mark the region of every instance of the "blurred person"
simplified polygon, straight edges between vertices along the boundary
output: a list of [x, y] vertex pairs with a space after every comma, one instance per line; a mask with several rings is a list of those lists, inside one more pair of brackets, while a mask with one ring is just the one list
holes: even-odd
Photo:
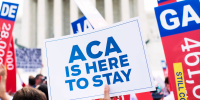
[[151, 91], [151, 93], [153, 100], [162, 100], [163, 96], [164, 96], [162, 88], [160, 84], [160, 82], [159, 84], [156, 80], [155, 83], [156, 90], [155, 91]]
[[167, 89], [167, 90], [170, 94], [163, 99], [164, 100], [175, 100], [174, 95], [172, 90], [170, 93], [170, 86], [168, 77], [166, 77], [165, 81], [165, 85]]
[[33, 76], [29, 76], [29, 82], [27, 86], [28, 87], [34, 87], [35, 85], [35, 78]]
[[39, 85], [35, 88], [43, 92], [46, 96], [47, 100], [49, 100], [48, 97], [48, 89], [46, 84], [41, 84]]
[[163, 96], [164, 96], [161, 90], [163, 90], [159, 87], [156, 87], [156, 90], [155, 91], [151, 91], [151, 93], [153, 100], [162, 100]]
[[15, 93], [14, 98], [13, 96], [13, 100], [47, 100], [47, 99], [44, 93], [34, 88], [29, 87], [25, 87]]
[[38, 74], [37, 76], [36, 74], [35, 80], [35, 84], [34, 88], [38, 85], [42, 83], [43, 75], [42, 74]]
[[7, 72], [5, 66], [1, 64], [0, 67], [0, 74], [1, 78], [0, 85], [0, 98], [3, 100], [12, 100], [12, 97], [6, 93], [6, 86]]

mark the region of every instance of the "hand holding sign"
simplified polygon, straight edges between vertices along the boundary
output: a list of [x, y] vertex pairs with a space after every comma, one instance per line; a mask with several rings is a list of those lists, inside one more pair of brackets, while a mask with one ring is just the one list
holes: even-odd
[[110, 96], [109, 95], [109, 86], [107, 85], [105, 85], [104, 92], [104, 96], [103, 100], [111, 100]]

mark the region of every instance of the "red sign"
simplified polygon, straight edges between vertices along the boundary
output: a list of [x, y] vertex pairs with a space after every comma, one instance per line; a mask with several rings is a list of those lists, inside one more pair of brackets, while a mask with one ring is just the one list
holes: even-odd
[[[174, 88], [174, 91], [177, 91], [176, 88], [180, 89], [183, 88], [183, 80], [186, 88], [188, 99], [190, 98], [190, 100], [195, 100], [200, 99], [200, 78], [199, 80], [200, 74], [199, 60], [200, 50], [200, 41], [199, 36], [200, 30], [196, 30], [194, 31], [186, 32], [181, 34], [177, 34], [172, 37], [168, 36], [169, 37], [163, 37], [162, 40], [163, 44], [165, 45], [164, 48], [165, 53], [168, 64], [168, 66], [171, 66], [170, 71], [171, 75], [170, 76], [170, 80], [174, 80], [173, 83], [174, 84], [177, 79], [178, 85], [179, 83], [178, 87]], [[182, 63], [183, 71], [183, 73], [180, 70], [179, 73], [175, 72], [173, 67], [175, 67], [174, 64], [175, 63]], [[172, 43], [177, 45], [173, 45], [169, 44], [169, 39], [171, 43]], [[183, 74], [184, 72], [184, 80], [183, 79], [183, 75], [180, 74]], [[174, 76], [178, 76], [177, 78]], [[171, 48], [173, 49], [168, 49]], [[174, 73], [176, 74], [171, 74]]]
[[0, 19], [0, 26], [1, 24], [0, 28], [3, 30], [1, 30], [1, 34], [0, 49], [0, 64], [6, 64], [6, 59], [8, 49], [9, 51], [9, 46], [12, 36], [12, 32], [14, 24], [14, 23], [13, 21], [3, 20], [5, 19]]
[[6, 87], [7, 93], [8, 91], [13, 93], [16, 92], [16, 62], [15, 55], [14, 42], [12, 38], [10, 43], [9, 47], [10, 46], [9, 50], [7, 54], [6, 64], [7, 70], [7, 76]]
[[18, 4], [11, 3], [7, 2], [3, 2], [1, 6], [0, 17], [0, 40], [0, 64], [8, 65], [7, 66], [7, 75], [6, 90], [10, 92], [16, 92], [16, 67], [14, 46], [12, 37], [12, 33], [14, 25], [15, 22], [18, 9]]
[[[138, 93], [134, 95], [136, 96], [131, 96], [130, 94], [128, 95], [119, 96], [118, 99], [116, 97], [112, 100], [136, 100], [134, 99], [139, 100], [153, 100], [152, 96], [150, 92], [144, 92], [142, 93]], [[97, 100], [103, 100], [101, 99], [94, 99]]]
[[174, 93], [175, 99], [178, 100], [200, 100], [200, 79], [199, 81], [200, 73], [200, 51], [200, 33], [200, 7], [199, 0], [188, 0], [184, 1], [178, 2], [155, 8], [156, 16], [164, 49], [168, 67], [170, 84]]

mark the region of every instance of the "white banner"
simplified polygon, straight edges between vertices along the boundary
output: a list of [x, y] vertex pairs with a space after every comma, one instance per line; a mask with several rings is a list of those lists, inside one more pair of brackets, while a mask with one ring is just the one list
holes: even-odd
[[150, 91], [154, 90], [155, 88], [151, 71], [146, 53], [145, 44], [140, 27], [140, 23], [138, 18], [134, 18], [127, 21], [121, 22], [101, 29], [97, 29], [91, 32], [87, 32], [80, 34], [71, 35], [58, 38], [50, 39], [45, 40], [45, 47], [47, 64], [48, 68], [48, 88], [49, 92], [50, 100], [87, 100], [99, 98], [103, 98], [104, 94], [104, 85], [107, 84], [110, 86], [110, 96], [114, 96]]

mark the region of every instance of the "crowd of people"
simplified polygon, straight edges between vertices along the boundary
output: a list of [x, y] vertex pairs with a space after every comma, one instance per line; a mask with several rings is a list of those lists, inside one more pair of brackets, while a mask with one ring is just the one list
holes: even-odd
[[42, 74], [38, 74], [36, 77], [30, 76], [29, 77], [29, 81], [28, 85], [25, 86], [20, 90], [15, 93], [14, 96], [12, 96], [7, 93], [6, 92], [6, 85], [7, 73], [6, 69], [4, 65], [0, 65], [0, 74], [1, 78], [0, 83], [0, 99], [3, 100], [48, 100], [48, 92], [46, 79]]
[[[36, 77], [30, 76], [29, 77], [29, 81], [28, 85], [24, 86], [23, 88], [19, 90], [13, 95], [9, 95], [9, 93], [6, 93], [6, 85], [7, 73], [6, 69], [4, 65], [0, 65], [0, 78], [1, 76], [0, 85], [0, 100], [49, 100], [48, 95], [47, 80], [45, 79], [48, 79], [41, 74], [36, 75]], [[174, 97], [173, 92], [170, 92], [170, 87], [169, 82], [167, 77], [165, 80], [165, 85], [167, 93], [164, 93], [162, 88], [158, 85], [156, 86], [156, 90], [151, 92], [151, 93], [153, 100], [174, 100]], [[117, 100], [117, 97], [110, 98], [109, 93], [109, 86], [107, 85], [105, 85], [104, 92], [104, 98], [99, 100]], [[134, 96], [135, 97], [130, 97], [130, 100], [136, 100], [138, 99]]]

